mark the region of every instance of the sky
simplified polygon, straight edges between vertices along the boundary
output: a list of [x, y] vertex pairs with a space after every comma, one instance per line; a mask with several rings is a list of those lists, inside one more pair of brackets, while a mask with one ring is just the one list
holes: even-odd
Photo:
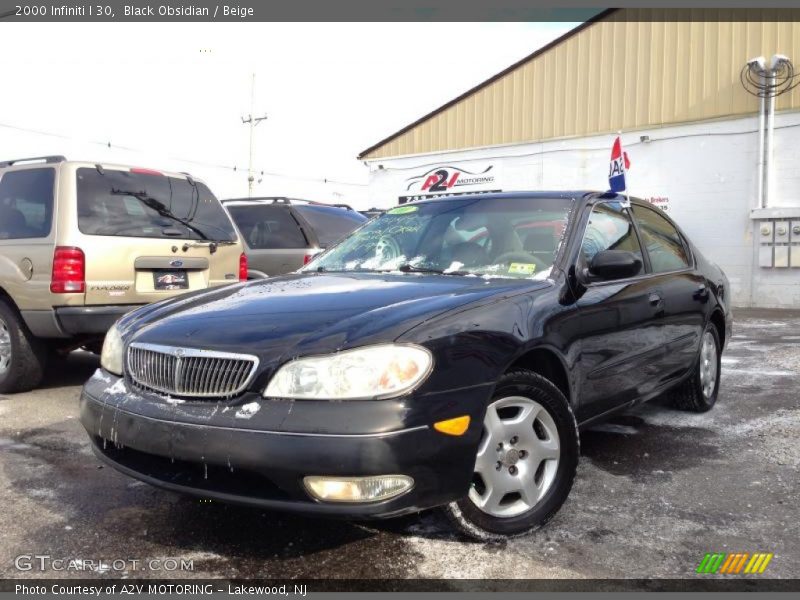
[[[358, 209], [366, 208], [367, 167], [355, 158], [358, 153], [575, 27], [577, 23], [546, 22], [540, 23], [95, 23], [48, 24], [6, 23], [0, 25], [0, 55], [4, 56], [0, 100], [0, 159], [61, 153], [71, 159], [110, 162], [192, 173], [207, 182], [219, 198], [246, 196], [249, 129], [240, 119], [251, 114], [268, 117], [254, 128], [254, 166], [258, 174], [253, 195], [285, 195], [331, 202], [348, 202]], [[251, 91], [256, 99], [251, 112]]]

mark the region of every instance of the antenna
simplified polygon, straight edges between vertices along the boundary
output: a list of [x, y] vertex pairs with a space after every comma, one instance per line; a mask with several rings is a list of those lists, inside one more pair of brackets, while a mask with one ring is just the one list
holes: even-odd
[[253, 164], [254, 142], [254, 129], [257, 124], [267, 119], [267, 115], [256, 117], [253, 116], [255, 100], [255, 74], [253, 72], [251, 82], [251, 103], [250, 114], [246, 117], [241, 117], [242, 124], [249, 124], [249, 151], [248, 174], [248, 197], [252, 197], [255, 177], [254, 178]]

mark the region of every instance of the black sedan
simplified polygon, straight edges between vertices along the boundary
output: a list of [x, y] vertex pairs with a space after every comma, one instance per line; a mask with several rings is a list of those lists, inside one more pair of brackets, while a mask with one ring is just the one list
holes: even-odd
[[636, 404], [667, 393], [680, 408], [705, 412], [717, 402], [721, 353], [731, 333], [728, 280], [719, 267], [708, 261], [664, 213], [642, 201], [610, 193], [538, 193], [469, 194], [399, 206], [379, 215], [295, 274], [196, 293], [143, 307], [123, 317], [106, 337], [100, 368], [84, 386], [80, 416], [99, 458], [126, 474], [163, 488], [227, 502], [346, 518], [386, 518], [440, 506], [459, 530], [482, 540], [520, 534], [544, 524], [561, 506], [571, 489], [579, 456], [579, 428]]

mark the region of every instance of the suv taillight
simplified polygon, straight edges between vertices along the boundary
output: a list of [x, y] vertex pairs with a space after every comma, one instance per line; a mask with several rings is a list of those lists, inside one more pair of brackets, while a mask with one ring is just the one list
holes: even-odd
[[306, 254], [304, 257], [304, 259], [303, 264], [306, 265], [314, 258], [314, 255], [312, 254]]
[[51, 293], [85, 293], [85, 257], [84, 253], [80, 248], [74, 247], [56, 247], [54, 252], [51, 283], [50, 286]]
[[248, 277], [248, 262], [246, 254], [242, 253], [239, 260], [239, 278], [240, 282], [243, 281], [247, 281]]

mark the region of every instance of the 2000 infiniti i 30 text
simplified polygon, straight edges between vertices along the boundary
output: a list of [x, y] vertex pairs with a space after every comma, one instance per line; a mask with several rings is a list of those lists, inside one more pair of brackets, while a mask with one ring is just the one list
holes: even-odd
[[99, 369], [86, 384], [81, 399], [81, 418], [98, 456], [124, 473], [164, 488], [230, 502], [349, 518], [389, 517], [440, 506], [461, 531], [482, 539], [519, 534], [545, 523], [560, 508], [571, 488], [579, 455], [578, 428], [638, 402], [669, 393], [680, 408], [708, 411], [717, 400], [721, 353], [731, 329], [727, 279], [662, 212], [643, 202], [611, 193], [483, 193], [402, 205], [371, 221], [295, 274], [195, 293], [143, 307], [123, 317], [107, 336]]

